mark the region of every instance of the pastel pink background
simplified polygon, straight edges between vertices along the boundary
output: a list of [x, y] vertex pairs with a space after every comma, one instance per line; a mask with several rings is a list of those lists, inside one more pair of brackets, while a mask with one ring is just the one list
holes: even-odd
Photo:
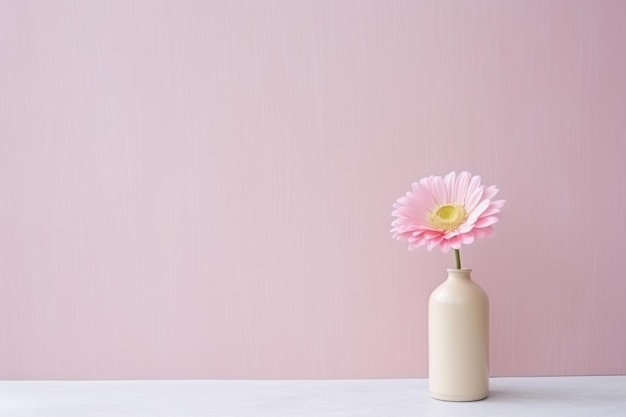
[[427, 375], [427, 298], [453, 264], [452, 253], [410, 251], [390, 235], [391, 204], [422, 176], [466, 169], [499, 186], [507, 203], [495, 237], [462, 249], [464, 263], [490, 295], [492, 311], [491, 375], [626, 374], [625, 180], [626, 130], [626, 1], [418, 1], [410, 0], [38, 1], [0, 0], [0, 378], [317, 378], [422, 377]]

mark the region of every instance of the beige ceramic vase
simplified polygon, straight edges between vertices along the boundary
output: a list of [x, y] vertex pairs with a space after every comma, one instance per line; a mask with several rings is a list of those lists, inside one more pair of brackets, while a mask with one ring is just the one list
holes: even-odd
[[476, 401], [488, 397], [489, 383], [488, 358], [489, 354], [489, 302], [486, 294], [470, 277], [471, 269], [448, 269], [448, 279], [434, 290], [429, 299], [428, 334], [429, 350], [429, 385], [430, 395], [435, 399], [449, 401]]

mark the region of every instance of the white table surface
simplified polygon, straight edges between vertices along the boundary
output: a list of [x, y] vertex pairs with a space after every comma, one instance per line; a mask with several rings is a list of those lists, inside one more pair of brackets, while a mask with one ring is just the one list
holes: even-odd
[[488, 417], [588, 416], [599, 417], [626, 416], [626, 376], [612, 376], [594, 377], [575, 377], [490, 378], [490, 397], [483, 401], [462, 403], [443, 402], [429, 398], [427, 379], [373, 380], [321, 380], [299, 381], [284, 380], [238, 381], [209, 380], [135, 381], [0, 381], [0, 417], [100, 417], [104, 416], [129, 417], [261, 417], [297, 417], [301, 416], [342, 417], [346, 416], [417, 417], [469, 417], [473, 416]]

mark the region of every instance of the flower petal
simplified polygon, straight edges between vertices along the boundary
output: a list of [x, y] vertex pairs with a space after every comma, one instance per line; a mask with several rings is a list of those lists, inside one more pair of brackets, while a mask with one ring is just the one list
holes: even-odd
[[412, 193], [412, 202], [422, 210], [426, 213], [432, 210], [436, 206], [436, 202], [433, 194], [430, 189], [425, 186], [421, 186]]
[[481, 197], [483, 197], [483, 187], [478, 187], [468, 196], [467, 197], [464, 205], [467, 211], [470, 212], [475, 209], [478, 204], [481, 200]]
[[473, 243], [474, 239], [474, 233], [464, 233], [466, 234], [461, 234], [460, 237], [463, 244], [469, 244]]
[[464, 203], [467, 190], [470, 180], [471, 176], [470, 172], [462, 171], [457, 178], [456, 193], [454, 197], [454, 202], [459, 203]]
[[470, 212], [466, 221], [466, 223], [472, 224], [476, 222], [476, 221], [488, 207], [490, 202], [487, 200], [483, 200]]
[[493, 185], [486, 188], [484, 198], [487, 199], [492, 200], [498, 192], [499, 191], [497, 187], [494, 185]]
[[500, 213], [501, 210], [499, 208], [495, 208], [490, 205], [485, 211], [482, 215], [484, 217], [494, 215]]
[[493, 235], [495, 231], [493, 227], [489, 226], [490, 227], [482, 228], [477, 228], [473, 230], [473, 231], [475, 238], [485, 238], [489, 237]]
[[460, 249], [462, 243], [461, 240], [460, 236], [455, 236], [447, 241], [451, 243], [450, 244], [451, 248], [456, 249]]
[[456, 177], [456, 173], [457, 172], [453, 171], [444, 177], [444, 181], [447, 191], [446, 202], [451, 203], [458, 202], [457, 198]]
[[476, 229], [477, 228], [484, 228], [492, 225], [498, 222], [498, 217], [494, 216], [491, 216], [487, 217], [483, 217], [479, 218], [475, 224]]
[[442, 253], [448, 253], [450, 249], [450, 242], [447, 240], [443, 240], [440, 244], [440, 249]]
[[444, 204], [448, 202], [447, 199], [446, 187], [442, 177], [435, 177], [432, 186], [432, 190], [436, 201], [438, 205]]
[[463, 198], [462, 202], [465, 204], [467, 199], [469, 199], [475, 190], [482, 186], [480, 185], [481, 177], [479, 176], [472, 176], [470, 180], [468, 185], [463, 196]]

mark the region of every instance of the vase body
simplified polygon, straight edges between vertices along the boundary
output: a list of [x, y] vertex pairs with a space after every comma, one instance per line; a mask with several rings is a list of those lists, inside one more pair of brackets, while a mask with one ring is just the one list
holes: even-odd
[[471, 269], [448, 269], [448, 279], [434, 290], [429, 299], [428, 332], [429, 360], [429, 385], [430, 395], [436, 399], [448, 401], [475, 401], [487, 398], [489, 387], [489, 304], [487, 294], [470, 278]]

